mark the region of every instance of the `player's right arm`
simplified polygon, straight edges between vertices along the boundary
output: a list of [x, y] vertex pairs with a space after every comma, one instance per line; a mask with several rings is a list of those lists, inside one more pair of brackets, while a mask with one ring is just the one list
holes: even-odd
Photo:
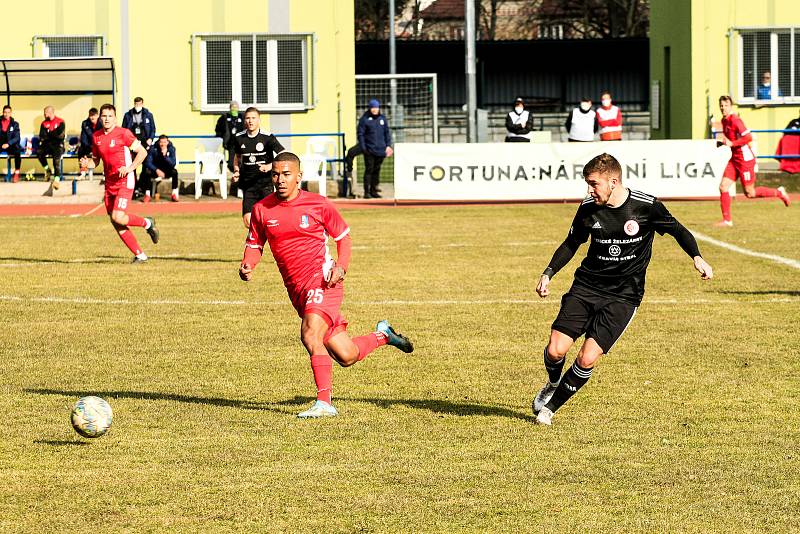
[[237, 150], [234, 155], [233, 164], [233, 168], [232, 181], [237, 182], [239, 178], [240, 174], [240, 155], [237, 148]]
[[85, 156], [79, 160], [81, 166], [85, 167], [89, 169], [94, 169], [100, 162], [100, 155], [97, 146], [94, 141], [94, 136], [92, 136], [91, 158]]
[[257, 205], [252, 211], [250, 227], [246, 242], [242, 261], [240, 265], [239, 272], [240, 279], [244, 281], [250, 281], [252, 278], [252, 274], [261, 259], [263, 252], [263, 247], [266, 241], [266, 236], [264, 227], [262, 221], [261, 211]]
[[583, 243], [589, 238], [589, 230], [583, 223], [582, 204], [576, 214], [569, 232], [566, 238], [554, 253], [547, 267], [542, 274], [539, 279], [536, 289], [537, 293], [542, 299], [549, 295], [549, 283], [553, 276], [569, 263], [582, 243]]

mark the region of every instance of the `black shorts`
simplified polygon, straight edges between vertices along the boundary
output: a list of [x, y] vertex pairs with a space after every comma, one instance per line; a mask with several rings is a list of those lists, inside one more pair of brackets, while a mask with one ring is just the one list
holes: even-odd
[[608, 353], [630, 324], [639, 306], [626, 302], [597, 295], [591, 295], [581, 292], [575, 292], [571, 289], [568, 293], [563, 295], [558, 315], [552, 325], [552, 329], [563, 333], [569, 336], [574, 340], [585, 334], [586, 338], [593, 338], [604, 352]]
[[243, 192], [242, 213], [243, 214], [251, 213], [254, 205], [274, 191], [274, 187], [272, 183], [257, 183], [250, 185], [240, 184], [239, 187]]

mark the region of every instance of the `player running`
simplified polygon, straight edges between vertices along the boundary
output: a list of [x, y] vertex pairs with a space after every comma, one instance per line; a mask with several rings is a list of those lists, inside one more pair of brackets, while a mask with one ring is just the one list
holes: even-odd
[[[100, 109], [100, 122], [103, 128], [93, 133], [92, 158], [84, 157], [80, 159], [81, 167], [92, 169], [102, 160], [105, 178], [105, 190], [104, 203], [112, 224], [125, 244], [134, 255], [133, 263], [143, 263], [149, 258], [141, 249], [136, 238], [130, 230], [128, 226], [138, 226], [145, 229], [155, 245], [159, 239], [159, 233], [153, 218], [145, 218], [125, 212], [131, 201], [135, 184], [135, 171], [146, 158], [147, 151], [130, 130], [116, 126], [116, 110], [112, 104], [104, 104]], [[131, 161], [131, 152], [136, 152], [135, 158]]]
[[[601, 154], [588, 162], [583, 171], [590, 196], [583, 200], [577, 211], [566, 239], [557, 249], [540, 278], [536, 290], [541, 298], [548, 297], [550, 279], [570, 261], [581, 244], [591, 237], [588, 253], [575, 273], [572, 288], [562, 297], [560, 310], [552, 326], [549, 343], [544, 350], [544, 364], [549, 378], [532, 402], [537, 424], [550, 425], [554, 413], [589, 380], [594, 366], [603, 354], [607, 354], [631, 322], [643, 297], [646, 271], [651, 257], [654, 232], [670, 234], [693, 260], [695, 268], [704, 280], [712, 279], [712, 268], [701, 256], [694, 236], [672, 216], [664, 205], [654, 197], [622, 186], [620, 163], [610, 154]], [[566, 355], [576, 339], [585, 334], [585, 339], [572, 366], [562, 375]]]
[[[366, 358], [369, 353], [381, 346], [388, 344], [410, 354], [414, 349], [409, 339], [398, 333], [384, 320], [377, 324], [376, 331], [356, 338], [351, 338], [346, 331], [347, 323], [340, 313], [344, 292], [344, 278], [350, 262], [352, 244], [349, 227], [329, 200], [320, 195], [300, 190], [299, 185], [302, 176], [299, 159], [294, 153], [284, 152], [275, 157], [271, 171], [275, 192], [253, 206], [250, 228], [239, 272], [240, 278], [245, 281], [251, 280], [253, 271], [261, 258], [264, 244], [268, 243], [284, 281], [291, 301], [301, 319], [301, 339], [310, 356], [312, 369], [317, 389], [317, 400], [310, 408], [298, 414], [299, 418], [318, 418], [338, 415], [331, 403], [332, 377], [332, 358], [344, 368]], [[337, 246], [337, 262], [332, 259], [327, 250], [327, 237], [332, 235]]]
[[731, 148], [731, 157], [725, 169], [719, 186], [721, 208], [723, 219], [715, 226], [732, 227], [730, 189], [737, 179], [741, 180], [745, 196], [749, 198], [762, 197], [777, 197], [788, 207], [790, 203], [790, 199], [783, 186], [777, 188], [755, 187], [756, 176], [755, 171], [755, 156], [750, 146], [752, 136], [740, 117], [732, 111], [732, 100], [730, 96], [724, 95], [719, 98], [719, 105], [722, 116], [722, 137], [720, 142]]
[[260, 131], [260, 111], [254, 107], [249, 107], [245, 112], [244, 118], [245, 130], [236, 134], [233, 143], [235, 153], [232, 179], [243, 193], [242, 213], [244, 227], [249, 228], [252, 208], [259, 201], [271, 193], [274, 189], [270, 173], [274, 155], [286, 150], [274, 136], [265, 134]]

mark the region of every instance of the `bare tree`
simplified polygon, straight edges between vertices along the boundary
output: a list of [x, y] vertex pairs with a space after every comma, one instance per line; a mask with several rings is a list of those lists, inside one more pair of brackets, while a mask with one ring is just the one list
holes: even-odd
[[534, 27], [542, 25], [549, 26], [557, 25], [563, 27], [565, 37], [582, 38], [646, 37], [649, 26], [649, 0], [544, 0], [526, 10], [522, 23]]
[[[355, 32], [357, 40], [382, 40], [388, 38], [389, 15], [388, 0], [355, 0]], [[401, 14], [409, 0], [395, 0], [395, 16]]]

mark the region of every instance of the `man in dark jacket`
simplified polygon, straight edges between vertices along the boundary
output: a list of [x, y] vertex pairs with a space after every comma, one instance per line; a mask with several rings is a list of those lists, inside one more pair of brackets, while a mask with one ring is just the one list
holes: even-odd
[[391, 132], [386, 117], [380, 113], [380, 102], [376, 99], [371, 99], [368, 104], [369, 108], [359, 120], [357, 131], [358, 142], [363, 152], [365, 165], [363, 181], [364, 185], [364, 198], [380, 198], [377, 189], [379, 181], [380, 168], [385, 157], [391, 157], [393, 153]]
[[122, 127], [130, 130], [134, 135], [142, 144], [146, 149], [151, 146], [156, 133], [156, 127], [153, 115], [148, 109], [143, 106], [143, 98], [139, 96], [134, 99], [134, 107], [127, 111], [123, 118]]
[[[79, 159], [91, 156], [92, 152], [93, 133], [103, 128], [99, 121], [99, 113], [97, 108], [91, 107], [88, 113], [88, 117], [81, 124], [80, 140], [77, 155]], [[89, 170], [81, 167], [80, 172], [80, 177], [83, 178]]]
[[143, 202], [150, 202], [151, 193], [154, 180], [160, 180], [166, 178], [171, 178], [172, 182], [172, 191], [171, 200], [178, 203], [179, 197], [179, 193], [178, 172], [176, 168], [177, 162], [175, 147], [170, 141], [167, 136], [163, 134], [159, 136], [157, 143], [148, 150], [148, 154], [144, 162], [140, 185], [144, 192]]
[[21, 152], [19, 125], [12, 117], [12, 108], [8, 105], [4, 105], [2, 112], [2, 119], [0, 119], [0, 152], [4, 152], [14, 159], [14, 172], [11, 180], [15, 183], [20, 181]]
[[[41, 123], [39, 135], [39, 146], [37, 152], [38, 160], [44, 168], [46, 181], [52, 178], [54, 190], [59, 187], [59, 181], [61, 177], [61, 157], [64, 151], [65, 125], [63, 119], [57, 117], [53, 106], [48, 106], [44, 108], [44, 121]], [[48, 166], [46, 158], [49, 154], [52, 158], [53, 164], [53, 170]]]
[[237, 133], [245, 130], [243, 117], [239, 112], [239, 105], [237, 101], [232, 101], [229, 108], [229, 112], [221, 115], [217, 121], [215, 129], [215, 135], [223, 140], [223, 147], [228, 153], [228, 169], [233, 173], [233, 159], [235, 154], [234, 145], [234, 139]]
[[533, 129], [533, 114], [525, 109], [523, 98], [516, 98], [514, 105], [514, 109], [507, 115], [505, 125], [508, 133], [505, 139], [506, 142], [530, 142]]

